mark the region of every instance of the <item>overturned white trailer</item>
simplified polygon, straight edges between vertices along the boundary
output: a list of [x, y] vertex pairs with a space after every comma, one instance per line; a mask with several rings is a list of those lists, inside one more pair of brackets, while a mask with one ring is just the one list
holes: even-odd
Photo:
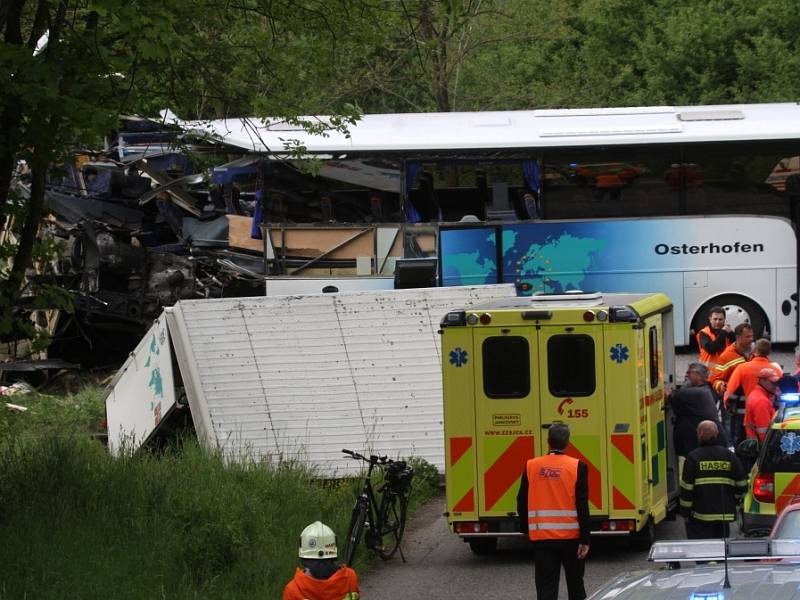
[[[506, 285], [375, 291], [317, 295], [181, 301], [159, 319], [143, 341], [121, 371], [107, 401], [110, 449], [135, 448], [146, 442], [174, 404], [174, 381], [159, 371], [163, 394], [169, 397], [155, 416], [151, 407], [159, 403], [146, 364], [165, 321], [198, 437], [208, 448], [217, 448], [229, 459], [248, 457], [276, 462], [290, 460], [311, 466], [327, 477], [352, 473], [360, 466], [342, 459], [341, 449], [345, 447], [393, 456], [419, 456], [444, 469], [439, 321], [451, 308], [478, 304], [515, 295], [514, 286]], [[159, 361], [166, 361], [164, 346], [159, 346]]]

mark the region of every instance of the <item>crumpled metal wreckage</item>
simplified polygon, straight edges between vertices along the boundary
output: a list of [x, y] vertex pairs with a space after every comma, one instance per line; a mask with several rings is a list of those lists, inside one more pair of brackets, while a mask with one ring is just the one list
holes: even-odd
[[[383, 275], [390, 262], [387, 257], [399, 247], [400, 257], [428, 256], [417, 243], [419, 233], [409, 231], [400, 201], [400, 163], [388, 156], [325, 162], [318, 177], [304, 169], [300, 161], [199, 136], [188, 127], [168, 128], [156, 121], [132, 117], [126, 119], [102, 152], [77, 154], [74, 161], [48, 183], [46, 194], [49, 217], [42, 233], [59, 239], [64, 252], [54, 268], [31, 279], [53, 283], [70, 292], [75, 312], [59, 314], [48, 356], [85, 364], [120, 364], [161, 309], [181, 299], [265, 295], [265, 276], [308, 274], [312, 268], [321, 273], [362, 275], [357, 259], [379, 247], [384, 255], [374, 257], [375, 273]], [[262, 224], [279, 224], [278, 241], [262, 239]], [[17, 183], [23, 195], [28, 189], [23, 173]], [[420, 234], [433, 240], [428, 226]], [[215, 156], [220, 162], [212, 168], [199, 166], [212, 164]]]
[[[91, 156], [81, 155], [64, 169], [64, 176], [47, 183], [46, 198], [48, 217], [40, 233], [58, 239], [61, 253], [47, 273], [30, 276], [31, 283], [54, 283], [69, 292], [75, 310], [71, 314], [60, 311], [49, 355], [85, 365], [110, 364], [122, 360], [132, 348], [131, 344], [163, 310], [181, 299], [263, 294], [264, 260], [259, 253], [250, 254], [229, 246], [227, 214], [231, 205], [224, 197], [233, 195], [232, 189], [221, 191], [210, 189], [204, 173], [197, 173], [186, 148], [174, 145], [175, 131], [164, 132], [152, 121], [132, 120], [125, 124], [133, 130], [120, 132], [106, 151]], [[30, 190], [24, 171], [15, 183], [16, 192], [26, 196]], [[242, 215], [253, 207], [245, 197], [236, 204]], [[22, 300], [19, 310], [30, 311], [32, 303]]]

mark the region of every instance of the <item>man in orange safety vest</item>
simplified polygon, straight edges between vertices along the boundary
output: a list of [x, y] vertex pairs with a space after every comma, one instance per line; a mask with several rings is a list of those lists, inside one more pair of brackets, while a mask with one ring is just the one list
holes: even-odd
[[695, 335], [699, 353], [699, 361], [708, 366], [717, 362], [718, 357], [725, 349], [728, 346], [734, 342], [734, 331], [732, 326], [726, 322], [726, 312], [724, 308], [719, 306], [714, 306], [709, 311], [709, 325], [703, 328]]
[[585, 600], [586, 594], [583, 580], [584, 572], [584, 560], [589, 551], [588, 466], [582, 462], [564, 454], [569, 442], [570, 432], [568, 425], [554, 422], [548, 429], [548, 443], [550, 450], [548, 454], [528, 460], [522, 475], [517, 501], [521, 532], [526, 533], [535, 546], [535, 582], [538, 600], [557, 600], [561, 566], [563, 565], [567, 583], [569, 600]]

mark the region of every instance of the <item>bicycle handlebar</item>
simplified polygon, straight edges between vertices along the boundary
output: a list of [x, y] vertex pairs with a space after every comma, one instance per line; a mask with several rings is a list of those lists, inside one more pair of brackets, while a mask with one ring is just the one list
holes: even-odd
[[342, 449], [342, 453], [349, 455], [351, 458], [364, 461], [373, 464], [379, 464], [381, 465], [389, 463], [394, 462], [386, 456], [380, 456], [372, 455], [368, 458], [361, 454], [347, 449]]

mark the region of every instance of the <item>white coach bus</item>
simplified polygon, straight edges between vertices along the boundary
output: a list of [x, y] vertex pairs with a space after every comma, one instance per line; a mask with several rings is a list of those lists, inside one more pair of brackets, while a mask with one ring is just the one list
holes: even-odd
[[[540, 110], [492, 112], [365, 115], [344, 134], [331, 129], [324, 135], [306, 133], [295, 125], [249, 119], [201, 123], [178, 122], [182, 128], [249, 154], [261, 154], [259, 185], [264, 203], [258, 219], [267, 233], [265, 251], [273, 275], [391, 277], [397, 259], [437, 256], [440, 285], [499, 282], [516, 282], [519, 292], [585, 290], [666, 292], [675, 304], [675, 343], [690, 344], [692, 331], [705, 324], [710, 305], [725, 305], [732, 323], [747, 320], [778, 343], [797, 341], [797, 242], [795, 234], [800, 196], [800, 106], [794, 102], [769, 104]], [[322, 161], [314, 176], [305, 173], [286, 151], [293, 146]], [[333, 242], [327, 229], [340, 230], [342, 243]], [[374, 237], [362, 233], [372, 228], [380, 231]]]

